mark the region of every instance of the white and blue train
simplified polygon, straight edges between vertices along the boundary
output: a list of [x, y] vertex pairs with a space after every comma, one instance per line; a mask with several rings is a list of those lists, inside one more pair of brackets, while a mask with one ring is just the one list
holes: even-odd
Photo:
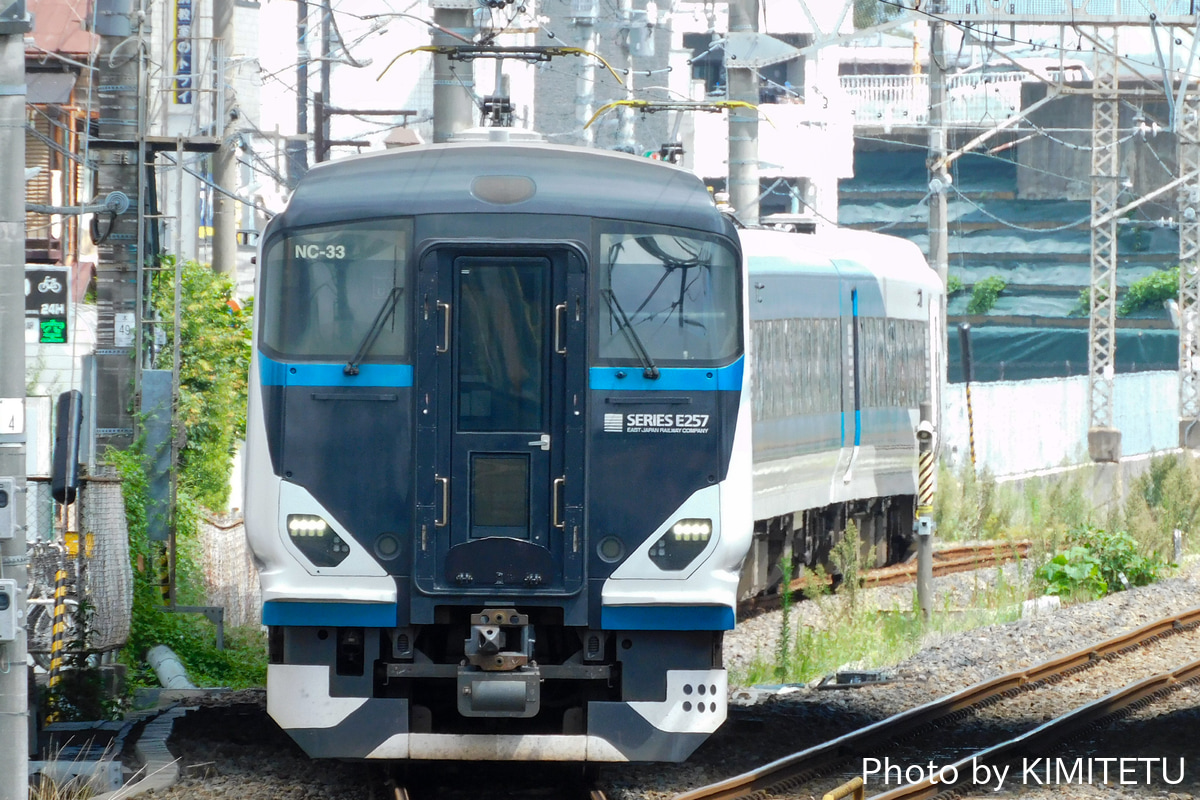
[[534, 144], [483, 143], [419, 147], [340, 160], [313, 168], [262, 237], [247, 442], [246, 529], [260, 569], [269, 647], [268, 710], [311, 756], [347, 759], [674, 761], [685, 759], [725, 719], [727, 684], [720, 648], [740, 597], [769, 588], [782, 553], [813, 562], [850, 516], [891, 546], [911, 536], [917, 402], [928, 398], [939, 350], [933, 337], [941, 290], [914, 247], [888, 237], [737, 231], [696, 177], [672, 166], [621, 154]]

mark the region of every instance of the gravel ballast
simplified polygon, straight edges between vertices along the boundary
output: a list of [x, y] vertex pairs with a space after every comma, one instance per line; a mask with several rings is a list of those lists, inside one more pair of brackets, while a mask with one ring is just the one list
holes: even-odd
[[[722, 779], [995, 676], [1041, 662], [1134, 629], [1165, 616], [1200, 606], [1200, 564], [1192, 559], [1173, 577], [1154, 585], [972, 631], [931, 637], [918, 653], [889, 669], [890, 683], [847, 690], [823, 691], [811, 686], [790, 686], [774, 691], [731, 685], [734, 698], [727, 724], [683, 765], [607, 765], [599, 769], [599, 785], [611, 800], [663, 800], [679, 792]], [[152, 793], [154, 797], [209, 799], [234, 797], [257, 800], [273, 797], [361, 799], [369, 793], [370, 780], [363, 768], [347, 764], [312, 764], [265, 719], [259, 694], [239, 697], [247, 723], [235, 726], [179, 723], [169, 746], [181, 758], [181, 781], [174, 787]], [[1189, 798], [1199, 795], [1200, 689], [1179, 691], [1160, 711], [1150, 706], [1125, 719], [1110, 737], [1075, 745], [1071, 757], [1089, 748], [1098, 753], [1186, 757], [1189, 780], [1180, 785], [1004, 787], [1032, 797], [1072, 797]], [[736, 675], [759, 653], [774, 653], [782, 612], [775, 611], [743, 622], [725, 638], [725, 662]], [[964, 608], [993, 581], [1019, 581], [1016, 566], [936, 578], [937, 608]], [[911, 585], [863, 591], [857, 601], [887, 609], [912, 609]], [[793, 608], [793, 625], [822, 623], [821, 615], [836, 611], [835, 599], [800, 604]], [[537, 765], [525, 765], [523, 772], [537, 775]], [[998, 796], [988, 790], [977, 796]]]

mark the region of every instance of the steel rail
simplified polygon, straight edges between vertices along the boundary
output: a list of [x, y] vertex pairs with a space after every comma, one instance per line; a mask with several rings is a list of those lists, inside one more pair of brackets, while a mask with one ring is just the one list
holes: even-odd
[[943, 768], [937, 775], [947, 774], [952, 768], [961, 780], [954, 782], [937, 783], [937, 776], [872, 796], [871, 800], [928, 800], [967, 782], [964, 776], [976, 763], [993, 765], [1012, 761], [1015, 757], [1033, 752], [1047, 752], [1046, 748], [1058, 743], [1074, 734], [1132, 706], [1140, 707], [1159, 699], [1189, 684], [1200, 683], [1200, 659], [1173, 670], [1148, 677], [1070, 711], [1018, 736], [973, 754]]
[[872, 724], [861, 729], [777, 760], [732, 778], [676, 795], [672, 800], [731, 800], [748, 796], [756, 792], [779, 793], [818, 776], [838, 764], [862, 755], [885, 743], [928, 728], [935, 723], [960, 718], [971, 711], [1060, 680], [1105, 660], [1111, 660], [1135, 649], [1170, 635], [1200, 627], [1200, 606], [1176, 615], [1161, 619], [1124, 634], [1064, 656], [991, 679]]
[[[1032, 544], [1027, 541], [990, 545], [966, 545], [947, 548], [934, 553], [934, 578], [959, 572], [996, 566], [1010, 560], [1027, 557]], [[860, 584], [865, 588], [875, 588], [906, 583], [916, 579], [916, 566], [914, 562], [873, 569], [860, 574]], [[739, 604], [739, 619], [780, 608], [782, 604], [782, 596], [777, 594], [752, 598]], [[809, 577], [800, 577], [790, 584], [792, 594], [803, 592], [813, 579]], [[832, 579], [827, 576], [825, 580], [826, 585], [831, 585]]]

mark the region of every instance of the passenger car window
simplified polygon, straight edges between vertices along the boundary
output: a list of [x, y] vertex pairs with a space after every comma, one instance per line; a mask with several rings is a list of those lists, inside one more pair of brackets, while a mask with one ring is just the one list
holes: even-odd
[[363, 361], [395, 360], [407, 357], [410, 299], [406, 293], [408, 252], [411, 240], [411, 221], [392, 219], [291, 230], [269, 244], [264, 255], [263, 296], [257, 299], [262, 320], [260, 343], [269, 354], [296, 359], [344, 361], [351, 357], [395, 289], [401, 294]]
[[719, 241], [678, 232], [639, 232], [601, 233], [596, 287], [598, 316], [598, 352], [599, 359], [637, 363], [637, 347], [642, 346], [656, 364], [725, 364], [741, 351], [741, 292], [740, 269], [734, 249]]

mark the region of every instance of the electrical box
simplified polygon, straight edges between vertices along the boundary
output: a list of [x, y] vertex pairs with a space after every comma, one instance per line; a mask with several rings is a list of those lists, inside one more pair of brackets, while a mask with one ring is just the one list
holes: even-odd
[[9, 579], [0, 579], [0, 642], [6, 642], [13, 641], [16, 637], [18, 632], [17, 621], [17, 584], [15, 580]]
[[16, 486], [14, 478], [0, 478], [0, 540], [12, 539], [15, 534], [16, 530]]

